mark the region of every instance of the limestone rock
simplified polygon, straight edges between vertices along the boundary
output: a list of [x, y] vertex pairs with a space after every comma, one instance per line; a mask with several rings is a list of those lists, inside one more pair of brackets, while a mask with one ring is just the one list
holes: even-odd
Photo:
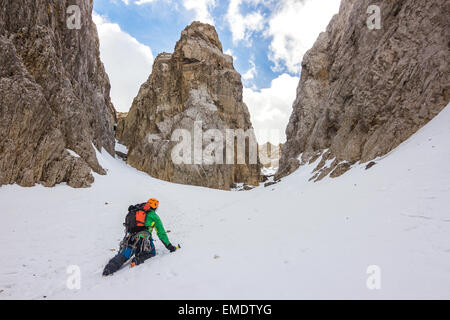
[[[122, 127], [123, 124], [121, 124], [126, 118], [128, 114], [128, 112], [116, 112], [117, 121], [114, 127], [114, 128], [116, 132], [116, 137], [117, 135], [117, 129], [118, 127]], [[116, 153], [117, 155], [117, 152]]]
[[117, 121], [119, 122], [121, 120], [126, 118], [128, 114], [128, 112], [117, 112]]
[[259, 153], [259, 158], [261, 163], [263, 167], [268, 168], [272, 167], [273, 168], [278, 168], [279, 166], [279, 160], [281, 156], [281, 152], [282, 144], [276, 145], [271, 144], [270, 142], [266, 142], [266, 143], [258, 147]]
[[[240, 74], [234, 69], [232, 57], [223, 53], [221, 44], [214, 27], [195, 21], [183, 31], [173, 53], [160, 53], [154, 63], [152, 73], [146, 83], [143, 84], [125, 120], [119, 123], [116, 135], [121, 143], [127, 146], [129, 150], [127, 160], [130, 165], [149, 174], [154, 177], [172, 182], [223, 189], [228, 189], [235, 183], [245, 183], [258, 186], [260, 179], [260, 166], [257, 160], [251, 165], [248, 160], [243, 164], [207, 164], [193, 160], [191, 164], [174, 164], [171, 154], [177, 142], [171, 141], [172, 135], [176, 129], [184, 129], [193, 134], [196, 122], [202, 121], [200, 130], [204, 132], [210, 129], [219, 130], [225, 136], [225, 129], [241, 129], [248, 132], [250, 137], [256, 144], [256, 138], [253, 131], [248, 110], [242, 99], [242, 84]], [[204, 134], [199, 146], [205, 148], [211, 141]]]
[[[36, 183], [51, 186], [65, 181], [72, 187], [88, 187], [93, 181], [92, 170], [101, 174], [106, 173], [97, 160], [94, 146], [99, 150], [103, 148], [113, 155], [114, 149], [114, 140], [113, 127], [115, 120], [115, 111], [109, 98], [110, 84], [99, 56], [99, 43], [96, 27], [91, 18], [93, 1], [80, 1], [20, 0], [14, 1], [0, 0], [0, 185], [16, 183], [22, 186], [32, 186]], [[80, 6], [81, 29], [71, 29], [67, 27], [68, 7], [76, 2]]]
[[318, 179], [331, 172], [331, 176], [338, 176], [344, 173], [352, 163], [359, 161], [364, 163], [384, 155], [399, 145], [434, 117], [448, 104], [450, 95], [450, 45], [450, 2], [445, 0], [429, 0], [379, 1], [375, 3], [381, 8], [381, 28], [371, 30], [366, 26], [368, 6], [374, 4], [371, 0], [342, 0], [339, 14], [334, 16], [325, 32], [321, 34], [312, 48], [303, 58], [301, 77], [287, 130], [287, 142], [283, 147], [277, 179], [290, 174], [303, 164], [324, 156], [332, 163], [329, 167], [319, 163], [315, 178]]

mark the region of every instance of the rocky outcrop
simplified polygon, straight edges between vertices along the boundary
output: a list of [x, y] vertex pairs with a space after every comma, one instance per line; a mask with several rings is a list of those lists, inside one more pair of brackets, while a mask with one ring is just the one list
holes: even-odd
[[[450, 91], [450, 41], [450, 3], [445, 0], [432, 0], [428, 1], [412, 0], [392, 1], [342, 0], [339, 14], [333, 17], [326, 31], [321, 34], [311, 50], [304, 56], [300, 81], [287, 130], [287, 141], [283, 148], [277, 178], [288, 175], [304, 163], [315, 161], [319, 162], [313, 179], [320, 179], [330, 174], [333, 178], [342, 174], [355, 162], [367, 162], [377, 157], [384, 155], [404, 141], [439, 113], [449, 103]], [[381, 10], [381, 28], [370, 30], [367, 26], [368, 6], [376, 3]], [[372, 25], [376, 20], [369, 19]]]
[[[16, 183], [22, 186], [33, 186], [36, 182], [49, 187], [65, 181], [72, 187], [88, 187], [93, 181], [92, 170], [100, 174], [105, 174], [105, 170], [98, 164], [94, 146], [99, 150], [103, 148], [113, 155], [114, 149], [114, 135], [115, 111], [111, 103], [109, 94], [110, 84], [99, 56], [99, 43], [96, 27], [91, 18], [93, 4], [91, 0], [80, 1], [24, 0], [12, 1], [0, 0], [0, 180], [0, 185]], [[68, 10], [69, 5], [78, 5], [80, 15], [81, 29], [74, 29], [67, 22], [77, 12]]]
[[281, 156], [281, 152], [282, 144], [276, 145], [271, 144], [270, 142], [266, 142], [266, 143], [258, 147], [259, 152], [259, 156], [260, 162], [264, 168], [278, 168], [279, 166], [279, 160]]
[[117, 129], [119, 126], [121, 127], [124, 125], [120, 123], [124, 121], [125, 121], [126, 117], [128, 116], [128, 112], [116, 112], [116, 116], [117, 120], [115, 125], [114, 127], [117, 137]]
[[127, 117], [128, 113], [129, 112], [117, 112], [117, 123], [118, 123], [122, 120], [123, 120]]
[[[232, 57], [223, 53], [222, 47], [215, 29], [210, 25], [194, 22], [183, 31], [175, 47], [173, 54], [165, 53], [159, 54], [154, 63], [152, 73], [146, 83], [142, 85], [125, 121], [120, 122], [117, 129], [117, 136], [120, 142], [129, 148], [127, 160], [130, 165], [157, 178], [173, 182], [223, 189], [228, 189], [235, 183], [244, 183], [257, 186], [260, 179], [260, 166], [257, 160], [252, 165], [248, 156], [244, 164], [226, 164], [226, 157], [222, 157], [224, 164], [217, 162], [209, 164], [195, 154], [195, 126], [200, 123], [199, 129], [204, 133], [213, 128], [220, 132], [225, 140], [225, 129], [241, 129], [247, 132], [257, 150], [256, 140], [252, 127], [248, 110], [242, 99], [242, 86], [240, 74], [234, 69]], [[173, 135], [180, 128], [190, 133], [192, 140], [190, 162], [174, 163], [171, 153], [179, 142], [173, 141]], [[213, 139], [204, 134], [200, 141], [200, 148], [206, 149]], [[226, 146], [225, 142], [221, 144], [225, 154]]]

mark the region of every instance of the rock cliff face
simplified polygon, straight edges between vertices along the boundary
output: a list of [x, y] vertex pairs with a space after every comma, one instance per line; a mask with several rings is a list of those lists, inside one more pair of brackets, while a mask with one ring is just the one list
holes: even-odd
[[259, 158], [261, 163], [264, 168], [278, 168], [279, 166], [279, 161], [281, 154], [281, 152], [282, 144], [276, 145], [271, 144], [270, 142], [266, 142], [266, 143], [260, 146], [259, 147]]
[[[311, 50], [304, 56], [300, 81], [287, 131], [287, 141], [283, 148], [277, 178], [290, 174], [302, 164], [322, 158], [316, 169], [314, 179], [321, 179], [330, 173], [331, 177], [340, 176], [356, 161], [366, 162], [391, 151], [434, 117], [448, 104], [450, 95], [450, 22], [450, 2], [445, 0], [410, 0], [394, 1], [342, 0], [339, 14], [333, 17], [326, 31], [321, 34]], [[367, 27], [368, 7], [372, 4], [377, 4], [381, 10], [381, 28], [371, 30]], [[376, 20], [369, 19], [372, 25]]]
[[[16, 183], [22, 186], [32, 186], [36, 183], [51, 186], [66, 181], [71, 187], [87, 187], [93, 182], [92, 170], [101, 174], [106, 173], [97, 160], [94, 146], [99, 150], [103, 148], [113, 155], [114, 149], [114, 135], [115, 111], [111, 103], [109, 94], [110, 84], [99, 56], [99, 43], [96, 27], [91, 18], [93, 2], [89, 0], [68, 1], [62, 0], [0, 0], [0, 179], [0, 185]], [[67, 10], [72, 5], [78, 5], [79, 19], [76, 11]], [[81, 22], [80, 29], [72, 29], [77, 20]], [[72, 24], [67, 23], [68, 18]]]
[[116, 112], [116, 118], [117, 120], [115, 126], [115, 131], [116, 131], [115, 135], [117, 136], [117, 127], [122, 126], [120, 123], [125, 120], [128, 115], [128, 112]]
[[[147, 82], [143, 84], [138, 95], [135, 99], [126, 119], [118, 124], [117, 133], [120, 142], [129, 148], [128, 157], [128, 164], [157, 178], [173, 182], [223, 189], [228, 189], [235, 183], [245, 183], [258, 186], [260, 178], [260, 163], [249, 164], [249, 159], [242, 164], [226, 164], [226, 156], [222, 157], [225, 164], [207, 164], [195, 155], [195, 143], [192, 143], [191, 163], [174, 164], [171, 154], [178, 142], [172, 140], [172, 135], [176, 129], [184, 129], [191, 133], [192, 142], [194, 140], [195, 126], [201, 121], [199, 129], [204, 133], [211, 128], [221, 132], [225, 141], [225, 129], [240, 129], [247, 131], [257, 151], [256, 139], [252, 127], [248, 110], [242, 99], [242, 86], [240, 74], [234, 69], [232, 57], [223, 53], [222, 47], [215, 29], [210, 25], [194, 22], [183, 31], [180, 39], [177, 43], [173, 54], [165, 53], [159, 54], [155, 60], [152, 72]], [[199, 147], [205, 149], [212, 140], [204, 134]], [[226, 146], [224, 141], [222, 150], [225, 154]]]
[[118, 123], [126, 118], [128, 114], [128, 112], [118, 112], [116, 113], [117, 115], [117, 123]]

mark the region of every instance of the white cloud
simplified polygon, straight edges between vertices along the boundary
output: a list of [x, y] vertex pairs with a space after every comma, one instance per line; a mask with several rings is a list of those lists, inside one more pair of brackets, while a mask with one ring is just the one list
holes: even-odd
[[147, 79], [151, 72], [153, 61], [153, 55], [151, 49], [147, 46], [139, 42], [127, 33], [121, 30], [119, 25], [111, 22], [95, 13], [93, 13], [93, 19], [97, 26], [100, 42], [100, 54], [111, 83], [111, 95], [112, 101], [116, 109], [121, 112], [127, 112], [131, 106], [133, 99], [137, 94], [140, 87]]
[[259, 143], [264, 143], [269, 140], [272, 144], [277, 144], [286, 140], [285, 131], [292, 109], [292, 105], [295, 99], [297, 86], [300, 78], [291, 76], [286, 73], [272, 80], [270, 88], [265, 88], [259, 91], [249, 88], [245, 88], [243, 93], [244, 101], [247, 105], [251, 116], [251, 120]]
[[252, 58], [249, 62], [251, 66], [248, 71], [244, 74], [242, 75], [242, 79], [243, 79], [245, 84], [247, 84], [256, 77], [257, 73], [256, 65], [254, 61], [254, 57], [252, 57]]
[[281, 71], [286, 70], [291, 73], [299, 73], [301, 68], [301, 62], [306, 51], [311, 48], [321, 32], [326, 30], [328, 24], [334, 14], [338, 13], [340, 0], [282, 0], [277, 7], [275, 11], [269, 19], [266, 35], [272, 37], [269, 58], [275, 64], [274, 71]]
[[244, 41], [249, 47], [251, 44], [250, 38], [253, 33], [257, 31], [261, 31], [264, 27], [264, 18], [262, 14], [258, 11], [254, 11], [245, 15], [241, 13], [240, 9], [240, 5], [245, 2], [256, 4], [261, 1], [255, 0], [230, 0], [228, 10], [226, 16], [232, 35], [233, 41], [236, 44], [241, 41]]
[[195, 15], [195, 20], [197, 20], [204, 23], [208, 23], [214, 25], [214, 21], [211, 15], [210, 10], [212, 10], [216, 5], [216, 1], [214, 0], [183, 0], [183, 4], [185, 8], [185, 9], [194, 11], [196, 16]]
[[[152, 3], [157, 0], [140, 0], [135, 2], [136, 5], [140, 5], [150, 3]], [[130, 0], [124, 0], [128, 2]]]

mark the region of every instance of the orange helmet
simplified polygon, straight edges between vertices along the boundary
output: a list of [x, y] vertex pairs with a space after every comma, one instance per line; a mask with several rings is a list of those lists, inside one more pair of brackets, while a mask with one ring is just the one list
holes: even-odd
[[159, 201], [157, 199], [153, 198], [152, 198], [148, 200], [147, 204], [153, 209], [157, 209], [159, 205]]

